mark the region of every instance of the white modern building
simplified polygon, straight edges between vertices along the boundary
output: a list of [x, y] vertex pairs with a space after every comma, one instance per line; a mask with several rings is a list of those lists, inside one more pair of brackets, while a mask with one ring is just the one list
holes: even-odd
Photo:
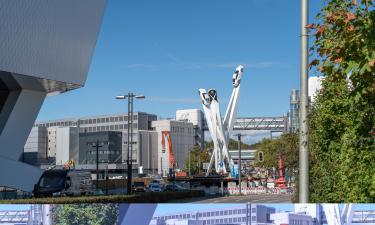
[[312, 217], [312, 221], [314, 225], [320, 225], [324, 223], [322, 222], [326, 222], [325, 215], [323, 208], [321, 204], [295, 204], [294, 207], [294, 211], [295, 213], [308, 215]]
[[272, 225], [271, 214], [276, 213], [274, 208], [256, 204], [249, 204], [241, 206], [228, 208], [216, 209], [209, 209], [205, 210], [175, 213], [160, 215], [155, 215], [151, 221], [149, 225], [167, 225], [167, 221], [172, 220], [193, 220], [200, 221], [204, 225], [221, 225], [225, 224], [236, 225]]
[[303, 214], [299, 214], [293, 213], [283, 212], [285, 213], [275, 213], [271, 215], [271, 220], [272, 220], [274, 225], [313, 225], [312, 218], [311, 216]]
[[313, 76], [315, 77], [309, 77], [308, 84], [308, 95], [310, 99], [310, 101], [312, 104], [315, 100], [317, 95], [321, 89], [322, 87], [322, 83], [324, 79], [324, 77], [319, 77]]
[[167, 220], [165, 224], [168, 225], [203, 225], [203, 221], [192, 220], [184, 219], [186, 220], [182, 219], [169, 219], [171, 220]]
[[205, 137], [204, 133], [205, 119], [204, 115], [202, 111], [198, 109], [184, 109], [182, 110], [177, 110], [176, 113], [176, 120], [179, 121], [189, 122], [193, 124], [194, 128], [194, 130], [195, 144], [199, 145], [202, 148], [204, 148]]
[[41, 169], [19, 161], [22, 157], [24, 146], [29, 135], [32, 127], [46, 96], [62, 93], [84, 86], [98, 36], [107, 0], [66, 0], [62, 1], [56, 0], [47, 1], [43, 0], [13, 0], [1, 2], [0, 13], [0, 25], [2, 29], [0, 37], [0, 132], [0, 186], [6, 186], [30, 192], [41, 174]]
[[[183, 169], [189, 152], [195, 144], [194, 133], [194, 127], [192, 123], [170, 120], [159, 120], [152, 122], [152, 128], [157, 132], [158, 138], [158, 159], [160, 162], [158, 165], [158, 170], [160, 175], [167, 176], [170, 170], [170, 169], [174, 169], [170, 163], [170, 155], [171, 149], [169, 149], [169, 141], [172, 143], [172, 148], [175, 164], [175, 169]], [[162, 133], [170, 132], [170, 140], [165, 139], [167, 138]], [[163, 144], [163, 137], [164, 139], [164, 147]]]

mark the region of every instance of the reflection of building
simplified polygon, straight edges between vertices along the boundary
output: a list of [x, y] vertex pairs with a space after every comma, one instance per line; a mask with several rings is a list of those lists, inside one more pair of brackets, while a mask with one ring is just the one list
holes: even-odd
[[[153, 121], [152, 124], [153, 130], [157, 131], [158, 137], [158, 159], [160, 162], [158, 166], [158, 170], [163, 176], [167, 175], [172, 168], [170, 164], [170, 154], [169, 141], [171, 141], [172, 148], [175, 164], [175, 168], [183, 169], [186, 160], [188, 156], [188, 153], [194, 145], [194, 128], [192, 123], [170, 120], [161, 120], [157, 121]], [[162, 146], [162, 139], [166, 137], [163, 134], [163, 132], [170, 132], [170, 140], [166, 140], [165, 146]]]
[[197, 211], [178, 213], [169, 214], [161, 215], [154, 216], [152, 221], [151, 221], [150, 225], [167, 225], [166, 221], [175, 219], [182, 220], [194, 220], [201, 221], [205, 225], [216, 225], [225, 224], [244, 225], [248, 224], [255, 225], [262, 225], [271, 224], [271, 214], [276, 213], [274, 208], [256, 204], [247, 204], [249, 205], [228, 208], [224, 209], [209, 209]]
[[293, 225], [312, 225], [312, 217], [308, 215], [301, 214], [287, 213], [276, 213], [271, 215], [271, 220], [272, 220], [274, 225], [284, 225], [288, 224]]
[[312, 221], [314, 225], [321, 225], [323, 220], [325, 220], [324, 215], [323, 209], [321, 205], [319, 204], [295, 204], [294, 209], [295, 213], [299, 213], [300, 214], [302, 213], [308, 215], [312, 217]]

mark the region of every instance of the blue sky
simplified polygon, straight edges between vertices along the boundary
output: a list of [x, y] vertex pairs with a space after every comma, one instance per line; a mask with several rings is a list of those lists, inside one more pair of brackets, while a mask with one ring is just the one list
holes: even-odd
[[[153, 113], [163, 118], [174, 117], [176, 109], [191, 108], [201, 108], [197, 90], [201, 88], [217, 88], [223, 113], [232, 89], [231, 76], [236, 66], [241, 63], [246, 67], [242, 83], [238, 116], [277, 116], [286, 113], [289, 108], [289, 95], [291, 88], [299, 88], [299, 65], [300, 1], [276, 0], [241, 0], [235, 1], [213, 0], [172, 0], [152, 1], [140, 0], [134, 1], [110, 0], [108, 5], [85, 87], [68, 93], [47, 98], [37, 120], [43, 120], [126, 112], [126, 103], [114, 100], [114, 96], [130, 91], [145, 94], [148, 99], [135, 102], [135, 110]], [[312, 19], [324, 1], [311, 1], [310, 16]]]

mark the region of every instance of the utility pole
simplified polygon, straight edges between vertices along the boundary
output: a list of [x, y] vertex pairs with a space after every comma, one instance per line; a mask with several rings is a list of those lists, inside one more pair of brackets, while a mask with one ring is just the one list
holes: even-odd
[[308, 8], [309, 0], [301, 0], [301, 69], [300, 86], [301, 92], [300, 105], [301, 103], [300, 112], [300, 129], [299, 164], [299, 203], [308, 203], [309, 199], [309, 167], [308, 134], [307, 118], [308, 110], [308, 50], [308, 28], [306, 27], [308, 24]]

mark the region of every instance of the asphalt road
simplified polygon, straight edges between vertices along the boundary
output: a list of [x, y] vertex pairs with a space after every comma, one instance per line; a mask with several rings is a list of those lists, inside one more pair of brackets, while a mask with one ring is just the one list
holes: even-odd
[[207, 204], [218, 203], [249, 203], [247, 202], [256, 203], [292, 203], [292, 195], [290, 194], [256, 194], [258, 195], [238, 196], [231, 196], [204, 198], [195, 198], [183, 200], [175, 203], [191, 203], [204, 204], [209, 203]]

